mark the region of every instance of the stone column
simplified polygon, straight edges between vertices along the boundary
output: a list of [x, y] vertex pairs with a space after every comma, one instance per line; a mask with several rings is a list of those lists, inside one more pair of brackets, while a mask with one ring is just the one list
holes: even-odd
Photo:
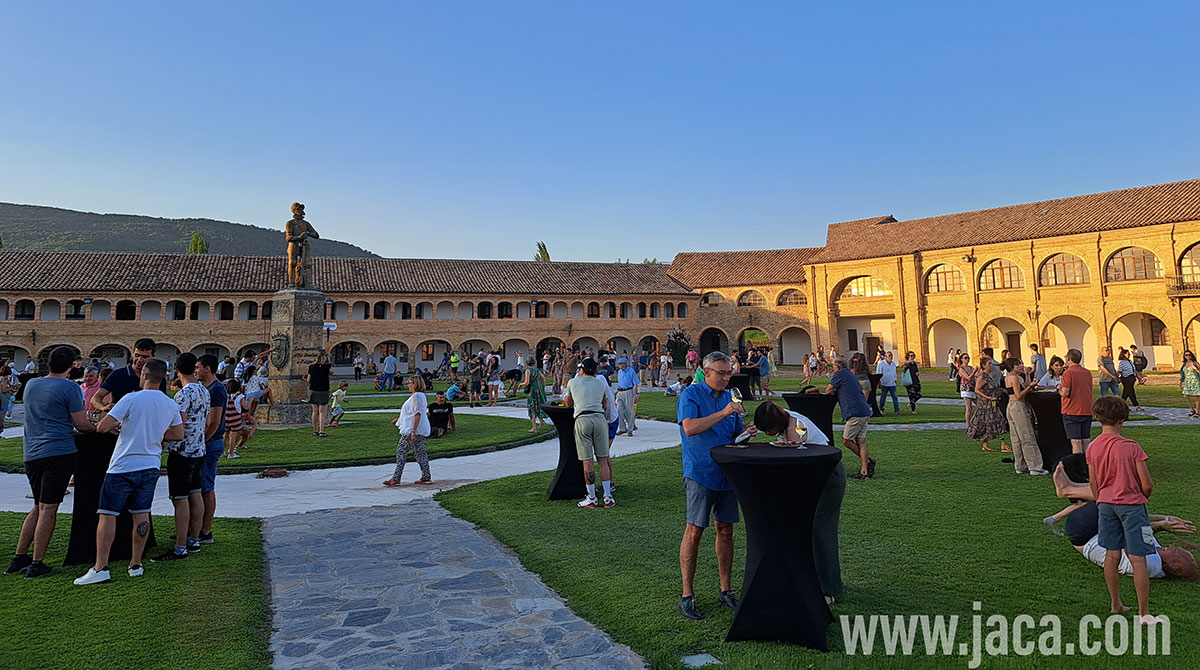
[[320, 290], [290, 288], [276, 292], [273, 297], [270, 345], [275, 348], [270, 357], [270, 387], [275, 405], [259, 407], [258, 418], [264, 423], [282, 425], [303, 425], [311, 422], [311, 406], [307, 404], [308, 386], [303, 379], [309, 365], [314, 362], [322, 346], [322, 331], [324, 322], [325, 296]]

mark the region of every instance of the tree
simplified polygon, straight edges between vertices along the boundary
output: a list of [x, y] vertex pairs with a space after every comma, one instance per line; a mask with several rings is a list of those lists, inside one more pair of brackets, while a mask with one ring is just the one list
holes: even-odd
[[205, 254], [209, 253], [209, 246], [205, 239], [197, 232], [193, 232], [191, 239], [186, 249], [186, 253], [191, 254]]
[[644, 264], [653, 264], [657, 265], [658, 263], [656, 256], [655, 258], [651, 259], [646, 258], [641, 262]]
[[534, 261], [543, 262], [550, 262], [551, 258], [546, 245], [544, 241], [539, 241], [537, 244], [537, 250], [533, 258]]
[[672, 358], [676, 363], [681, 364], [685, 359], [688, 352], [692, 345], [685, 330], [680, 326], [676, 326], [668, 335], [666, 342], [666, 347], [670, 353]]

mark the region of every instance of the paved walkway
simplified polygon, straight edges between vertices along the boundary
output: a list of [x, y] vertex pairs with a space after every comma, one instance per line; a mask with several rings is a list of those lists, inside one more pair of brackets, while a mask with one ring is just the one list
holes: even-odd
[[264, 538], [270, 573], [274, 631], [270, 645], [277, 669], [356, 668], [640, 668], [646, 665], [639, 656], [569, 610], [559, 596], [521, 566], [516, 556], [490, 535], [452, 517], [433, 501], [425, 500], [389, 507], [355, 508], [271, 517], [263, 522]]

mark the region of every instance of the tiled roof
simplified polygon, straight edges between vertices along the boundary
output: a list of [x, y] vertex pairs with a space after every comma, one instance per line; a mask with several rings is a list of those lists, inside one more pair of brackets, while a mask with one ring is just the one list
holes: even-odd
[[828, 228], [826, 246], [811, 262], [821, 263], [904, 255], [916, 252], [1129, 228], [1165, 223], [1200, 220], [1200, 179], [1189, 180], [996, 208], [903, 221], [868, 219], [831, 224]]
[[677, 254], [670, 265], [670, 275], [683, 284], [695, 288], [708, 288], [732, 286], [753, 286], [773, 284], [793, 284], [805, 281], [805, 265], [810, 264], [820, 248], [714, 252], [685, 252]]
[[[398, 293], [431, 294], [448, 293], [558, 295], [690, 294], [689, 290], [668, 275], [668, 266], [656, 264], [591, 263], [477, 260], [314, 257], [314, 283], [329, 293]], [[272, 292], [284, 287], [285, 257], [277, 256], [198, 255], [139, 253], [0, 251], [0, 290], [80, 292], [97, 291], [164, 292]]]

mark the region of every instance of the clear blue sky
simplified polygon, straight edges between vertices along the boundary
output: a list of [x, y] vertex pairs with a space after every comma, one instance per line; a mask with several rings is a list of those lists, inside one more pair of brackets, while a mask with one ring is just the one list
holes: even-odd
[[283, 224], [292, 200], [304, 201], [318, 231], [389, 256], [527, 259], [543, 239], [556, 260], [668, 259], [679, 251], [822, 245], [826, 223], [883, 214], [901, 219], [1200, 177], [1200, 8], [1196, 2], [873, 3], [585, 2], [551, 2], [379, 2], [95, 3], [6, 3], [0, 28], [0, 201], [173, 217], [202, 216], [273, 227]]

